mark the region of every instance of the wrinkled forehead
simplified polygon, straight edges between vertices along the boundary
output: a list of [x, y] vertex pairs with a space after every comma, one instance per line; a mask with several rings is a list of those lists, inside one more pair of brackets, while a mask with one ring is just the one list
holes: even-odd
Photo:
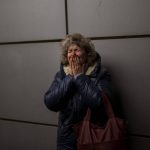
[[68, 49], [69, 49], [82, 48], [78, 45], [73, 43], [74, 44], [70, 44], [68, 47]]

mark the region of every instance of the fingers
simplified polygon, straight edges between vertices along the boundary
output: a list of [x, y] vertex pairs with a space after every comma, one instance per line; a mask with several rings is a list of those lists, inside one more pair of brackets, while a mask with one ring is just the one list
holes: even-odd
[[73, 56], [75, 57], [71, 57], [69, 60], [69, 64], [71, 69], [72, 75], [75, 75], [80, 73], [84, 73], [85, 68], [83, 64], [80, 63], [82, 62], [81, 59], [77, 56]]
[[70, 62], [71, 74], [72, 76], [74, 73], [73, 74], [74, 66], [72, 58], [71, 57]]
[[80, 59], [81, 58], [77, 57], [74, 59], [75, 63], [75, 74], [78, 74], [83, 73], [82, 69], [82, 65], [80, 61]]

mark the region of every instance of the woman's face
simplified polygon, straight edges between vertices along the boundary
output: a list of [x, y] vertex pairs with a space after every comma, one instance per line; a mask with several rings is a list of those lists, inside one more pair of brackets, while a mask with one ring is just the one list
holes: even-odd
[[76, 56], [80, 58], [81, 62], [81, 63], [85, 63], [86, 61], [87, 54], [86, 54], [85, 50], [80, 48], [80, 47], [75, 44], [71, 44], [68, 49], [67, 56], [68, 61], [69, 61], [71, 57], [75, 57]]

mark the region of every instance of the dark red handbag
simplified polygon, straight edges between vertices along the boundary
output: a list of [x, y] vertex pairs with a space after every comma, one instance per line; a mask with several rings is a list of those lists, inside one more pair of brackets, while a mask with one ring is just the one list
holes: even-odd
[[106, 112], [108, 116], [108, 120], [105, 126], [103, 127], [101, 127], [97, 125], [90, 122], [91, 112], [92, 111], [88, 108], [86, 115], [83, 121], [78, 123], [73, 126], [74, 131], [75, 131], [77, 142], [77, 149], [80, 150], [127, 150], [127, 127], [125, 122], [123, 119], [115, 117], [112, 107], [109, 101], [107, 96], [103, 93], [102, 92], [103, 101]]

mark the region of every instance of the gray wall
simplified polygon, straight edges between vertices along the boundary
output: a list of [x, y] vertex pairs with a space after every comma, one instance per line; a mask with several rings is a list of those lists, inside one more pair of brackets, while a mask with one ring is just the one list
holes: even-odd
[[121, 102], [125, 117], [128, 120], [132, 150], [150, 150], [150, 116], [149, 118], [150, 99], [149, 92], [150, 82], [149, 78], [150, 74], [150, 20], [149, 11], [150, 0], [128, 0], [124, 1], [116, 0], [47, 0], [15, 0], [11, 1], [7, 0], [1, 0], [0, 3], [0, 76], [0, 149], [3, 150], [28, 150], [56, 150], [56, 142], [57, 122], [58, 114], [50, 111], [44, 106], [43, 99], [43, 95], [50, 85], [56, 72], [59, 68], [60, 49], [59, 44], [60, 40], [68, 33], [79, 32], [88, 37], [92, 38], [96, 48], [102, 57], [102, 63], [109, 68], [112, 75], [113, 81], [121, 94]]

